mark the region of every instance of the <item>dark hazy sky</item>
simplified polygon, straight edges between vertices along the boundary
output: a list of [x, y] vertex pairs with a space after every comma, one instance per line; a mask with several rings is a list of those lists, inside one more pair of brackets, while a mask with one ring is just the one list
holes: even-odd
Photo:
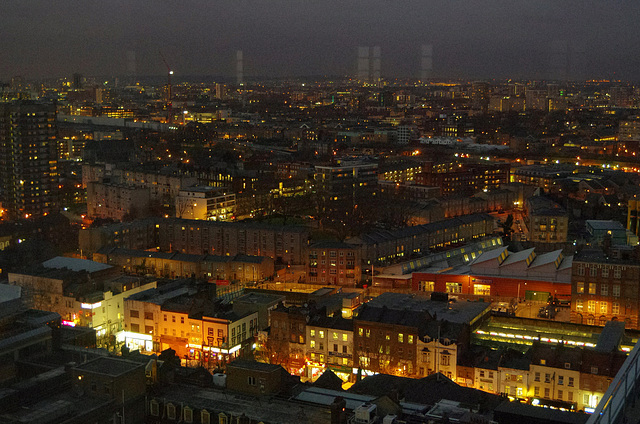
[[356, 74], [357, 46], [380, 46], [382, 51], [382, 76], [418, 76], [420, 72], [420, 45], [433, 45], [433, 75], [445, 77], [502, 78], [543, 78], [562, 71], [570, 77], [601, 77], [640, 80], [640, 0], [483, 0], [112, 0], [3, 0], [0, 12], [0, 82], [18, 74], [31, 78], [49, 76], [67, 76], [76, 71], [88, 76], [125, 74], [128, 70], [127, 51], [135, 51], [137, 75], [161, 75], [166, 71], [158, 53], [161, 49], [177, 75], [234, 75], [236, 50], [244, 51], [246, 75], [284, 76]]

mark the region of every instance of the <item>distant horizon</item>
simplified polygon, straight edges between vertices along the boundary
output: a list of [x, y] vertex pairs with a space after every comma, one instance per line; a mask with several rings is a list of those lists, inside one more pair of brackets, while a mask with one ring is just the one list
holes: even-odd
[[425, 70], [437, 78], [547, 80], [615, 79], [640, 82], [640, 31], [636, 31], [640, 2], [633, 0], [565, 0], [560, 2], [552, 0], [469, 0], [461, 1], [439, 0], [325, 0], [321, 2], [285, 0], [220, 0], [214, 4], [207, 0], [147, 2], [140, 0], [67, 0], [61, 2], [27, 0], [5, 3], [0, 17], [0, 81], [20, 74], [29, 80], [46, 78], [51, 75], [70, 76], [76, 72], [86, 75], [164, 75], [163, 55], [176, 74], [235, 76], [237, 50], [242, 50], [244, 74], [266, 78], [296, 75], [356, 75], [359, 69], [358, 47], [380, 47], [379, 71], [384, 75], [419, 78]]
[[[519, 83], [528, 83], [581, 84], [638, 84], [640, 80], [608, 79], [588, 78], [582, 79], [564, 80], [539, 78], [516, 78], [502, 77], [486, 78], [433, 76], [423, 81], [425, 86], [446, 83], [462, 83], [485, 82], [494, 84]], [[245, 75], [245, 85], [249, 84], [290, 80], [311, 81], [323, 82], [333, 80], [340, 82], [347, 80], [358, 81], [355, 75], [300, 75], [278, 76], [257, 76]], [[236, 86], [236, 77], [232, 75], [214, 75], [200, 74], [186, 75], [172, 74], [172, 84], [177, 85], [185, 82], [196, 83], [223, 83]], [[103, 80], [111, 83], [115, 79], [128, 82], [137, 81], [141, 82], [151, 80], [157, 80], [161, 84], [166, 84], [167, 74], [156, 74], [132, 76], [124, 74], [117, 75], [85, 75], [80, 73], [82, 78], [89, 79]], [[12, 79], [18, 77], [29, 83], [38, 83], [51, 82], [59, 80], [72, 80], [74, 73], [68, 75], [28, 78], [22, 75], [14, 75], [4, 79], [0, 77], [0, 83], [10, 84]], [[392, 86], [398, 83], [405, 82], [409, 84], [423, 82], [420, 78], [410, 77], [389, 77], [381, 76], [381, 82], [385, 82]], [[370, 87], [375, 88], [372, 81]]]

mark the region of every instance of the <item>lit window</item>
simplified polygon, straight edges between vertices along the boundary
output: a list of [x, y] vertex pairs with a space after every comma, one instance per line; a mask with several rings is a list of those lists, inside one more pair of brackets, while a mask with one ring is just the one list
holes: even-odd
[[620, 304], [617, 302], [613, 302], [612, 305], [612, 314], [614, 315], [618, 315], [620, 312]]

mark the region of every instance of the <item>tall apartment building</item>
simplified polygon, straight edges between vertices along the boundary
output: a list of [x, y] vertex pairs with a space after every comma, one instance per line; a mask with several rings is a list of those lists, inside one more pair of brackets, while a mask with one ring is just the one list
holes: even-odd
[[55, 209], [55, 200], [53, 193], [57, 177], [56, 128], [55, 119], [56, 113], [55, 106], [36, 102], [21, 101], [9, 103], [0, 103], [0, 199], [2, 206], [12, 218], [26, 217], [48, 213]]

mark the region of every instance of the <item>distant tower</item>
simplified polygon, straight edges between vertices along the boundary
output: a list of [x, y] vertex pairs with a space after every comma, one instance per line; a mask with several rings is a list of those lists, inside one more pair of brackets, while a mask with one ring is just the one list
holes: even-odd
[[21, 91], [24, 87], [25, 84], [22, 76], [15, 76], [11, 78], [11, 82], [10, 86], [11, 90], [16, 91]]
[[569, 52], [568, 77], [570, 79], [576, 80], [585, 79], [592, 79], [596, 77], [595, 75], [591, 75], [592, 70], [589, 65], [588, 60], [587, 49], [583, 47], [572, 46]]
[[564, 81], [568, 80], [569, 60], [569, 52], [567, 40], [556, 40], [551, 44], [550, 59], [550, 79]]
[[358, 60], [357, 64], [358, 68], [357, 77], [359, 81], [369, 82], [370, 78], [370, 69], [369, 50], [369, 46], [365, 47], [358, 47]]
[[381, 79], [381, 50], [380, 46], [374, 46], [372, 50], [372, 70], [371, 74], [372, 78], [372, 82], [375, 84], [379, 83]]
[[227, 95], [227, 89], [226, 85], [219, 83], [217, 83], [215, 87], [215, 98], [220, 99], [225, 99]]
[[420, 68], [421, 70], [420, 75], [420, 79], [424, 82], [432, 76], [433, 66], [433, 46], [430, 44], [425, 44], [421, 46], [421, 55]]
[[127, 75], [135, 78], [137, 74], [136, 57], [136, 53], [132, 50], [128, 50], [126, 56], [126, 65]]
[[243, 85], [244, 83], [244, 73], [243, 58], [243, 54], [242, 50], [238, 50], [236, 53], [236, 81], [237, 85]]
[[77, 90], [82, 89], [82, 75], [79, 73], [74, 73], [73, 75], [73, 79], [72, 84], [73, 88]]

